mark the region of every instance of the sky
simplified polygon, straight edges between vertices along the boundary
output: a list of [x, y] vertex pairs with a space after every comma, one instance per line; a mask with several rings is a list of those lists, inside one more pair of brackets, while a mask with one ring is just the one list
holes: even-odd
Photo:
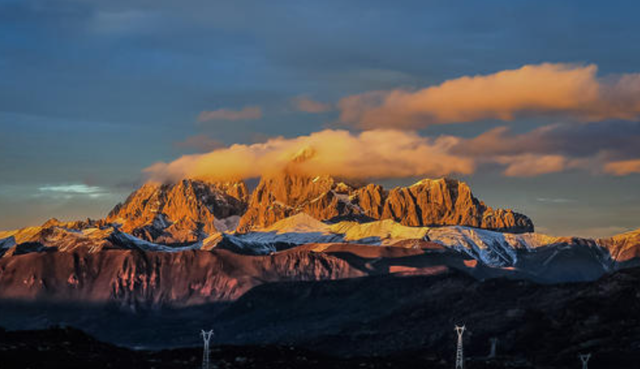
[[606, 236], [640, 227], [640, 53], [640, 27], [637, 2], [555, 1], [320, 1], [172, 1], [0, 0], [0, 230], [39, 224], [52, 217], [65, 220], [101, 217], [148, 178], [173, 179], [188, 176], [216, 178], [228, 173], [245, 178], [264, 174], [300, 151], [313, 152], [305, 170], [376, 181], [389, 186], [410, 184], [421, 178], [447, 176], [468, 181], [476, 195], [491, 206], [511, 208], [531, 216], [538, 231], [559, 235]]

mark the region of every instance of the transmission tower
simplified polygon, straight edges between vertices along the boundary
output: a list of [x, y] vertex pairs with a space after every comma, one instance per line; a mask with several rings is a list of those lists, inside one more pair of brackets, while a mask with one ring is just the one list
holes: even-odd
[[588, 363], [591, 357], [591, 356], [590, 352], [589, 354], [582, 354], [579, 356], [582, 363], [582, 368], [584, 369], [588, 369]]
[[457, 345], [456, 360], [455, 369], [462, 369], [464, 368], [463, 345], [463, 336], [466, 329], [466, 326], [462, 325], [464, 326], [456, 326], [455, 329], [456, 332], [458, 337]]
[[496, 356], [496, 350], [498, 339], [496, 338], [492, 338], [490, 339], [491, 347], [490, 352], [488, 358], [495, 358]]
[[211, 338], [213, 335], [213, 330], [209, 330], [208, 332], [203, 330], [201, 330], [201, 335], [203, 339], [204, 343], [203, 354], [202, 369], [210, 369], [210, 342]]

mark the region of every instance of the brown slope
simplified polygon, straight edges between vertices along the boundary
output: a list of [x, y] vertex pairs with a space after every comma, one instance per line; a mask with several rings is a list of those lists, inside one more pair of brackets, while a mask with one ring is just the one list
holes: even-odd
[[606, 248], [609, 252], [614, 260], [621, 264], [635, 262], [637, 263], [640, 258], [640, 229], [634, 231], [628, 232], [611, 237], [597, 240], [598, 244]]
[[343, 260], [327, 254], [293, 250], [269, 256], [254, 257], [244, 256], [221, 250], [211, 252], [197, 251], [186, 251], [173, 253], [120, 250], [106, 250], [96, 253], [89, 253], [84, 247], [70, 252], [31, 253], [0, 259], [0, 299], [51, 302], [76, 302], [99, 303], [115, 302], [127, 306], [153, 306], [157, 305], [178, 306], [233, 300], [258, 284], [279, 281], [297, 281], [350, 278], [364, 275]]

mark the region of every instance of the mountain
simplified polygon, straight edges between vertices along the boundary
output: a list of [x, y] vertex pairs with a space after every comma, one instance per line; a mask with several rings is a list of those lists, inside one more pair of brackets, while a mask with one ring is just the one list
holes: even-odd
[[106, 217], [105, 222], [119, 224], [121, 230], [144, 240], [167, 244], [184, 244], [196, 242], [217, 231], [223, 231], [235, 228], [235, 224], [244, 211], [248, 193], [246, 186], [243, 182], [226, 183], [214, 183], [186, 179], [173, 184], [165, 184], [147, 183], [130, 195], [125, 202], [117, 205]]
[[599, 239], [597, 243], [607, 248], [614, 259], [626, 266], [640, 266], [640, 246], [640, 229], [637, 230], [617, 235], [609, 238]]
[[262, 178], [258, 185], [251, 195], [246, 213], [241, 218], [238, 230], [242, 232], [269, 226], [278, 221], [298, 213], [305, 213], [319, 220], [328, 220], [339, 216], [357, 214], [359, 210], [349, 202], [348, 197], [353, 188], [328, 176], [313, 177], [295, 174], [291, 171], [285, 171], [277, 175]]
[[409, 187], [398, 187], [387, 191], [382, 186], [371, 184], [360, 187], [350, 185], [328, 176], [313, 177], [297, 174], [291, 171], [286, 171], [278, 175], [263, 178], [251, 196], [246, 213], [241, 218], [238, 230], [242, 232], [267, 227], [280, 220], [295, 214], [303, 212], [319, 220], [332, 220], [351, 217], [376, 220], [391, 219], [408, 226], [431, 226], [460, 225], [516, 233], [533, 232], [534, 228], [532, 221], [526, 216], [509, 210], [493, 209], [474, 197], [468, 185], [463, 182], [451, 179], [423, 180]]
[[[236, 298], [253, 286], [285, 280], [334, 279], [383, 274], [431, 274], [456, 269], [480, 279], [507, 277], [546, 283], [590, 281], [617, 270], [640, 264], [640, 230], [605, 239], [589, 239], [554, 237], [532, 232], [534, 226], [527, 217], [509, 210], [493, 209], [476, 199], [464, 182], [449, 179], [423, 180], [411, 186], [387, 190], [375, 184], [357, 186], [326, 176], [309, 177], [288, 172], [262, 179], [250, 197], [244, 182], [216, 183], [194, 180], [184, 180], [171, 184], [145, 184], [112, 210], [105, 219], [67, 222], [52, 219], [40, 226], [0, 232], [0, 298], [30, 298], [70, 296], [81, 301], [112, 301], [118, 303], [183, 304], [188, 305]], [[196, 286], [214, 283], [205, 294]]]
[[4, 254], [0, 261], [0, 299], [49, 302], [62, 301], [73, 302], [108, 303], [135, 308], [139, 306], [187, 306], [235, 300], [257, 285], [287, 281], [335, 280], [378, 275], [435, 275], [457, 270], [480, 280], [503, 277], [546, 283], [593, 281], [611, 272], [638, 262], [637, 258], [616, 260], [606, 247], [613, 240], [625, 244], [626, 251], [637, 253], [640, 247], [634, 234], [615, 237], [604, 241], [553, 237], [535, 234], [511, 234], [466, 227], [408, 227], [390, 220], [361, 223], [350, 221], [326, 224], [304, 214], [298, 214], [277, 223], [261, 232], [238, 234], [219, 234], [216, 241], [209, 238], [184, 247], [161, 245], [142, 240], [113, 227], [70, 230], [60, 226], [36, 227], [0, 234], [0, 244]]

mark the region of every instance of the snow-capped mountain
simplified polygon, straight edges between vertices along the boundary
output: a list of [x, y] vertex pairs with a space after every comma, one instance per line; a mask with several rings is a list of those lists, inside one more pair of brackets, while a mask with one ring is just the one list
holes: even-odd
[[[525, 216], [508, 210], [492, 209], [474, 197], [466, 183], [449, 179], [423, 180], [411, 186], [386, 190], [375, 184], [356, 186], [325, 176], [312, 177], [284, 173], [262, 180], [250, 196], [244, 182], [214, 183], [185, 179], [174, 184], [146, 184], [113, 209], [105, 219], [70, 222], [51, 220], [40, 226], [0, 233], [0, 297], [40, 296], [55, 299], [58, 294], [89, 301], [146, 301], [188, 304], [234, 298], [256, 284], [285, 280], [320, 280], [384, 274], [441, 274], [455, 268], [480, 279], [498, 277], [522, 278], [545, 283], [594, 280], [611, 271], [640, 263], [640, 233], [636, 231], [605, 239], [562, 238], [533, 233], [533, 223]], [[176, 294], [176, 288], [186, 288], [193, 292]]]

